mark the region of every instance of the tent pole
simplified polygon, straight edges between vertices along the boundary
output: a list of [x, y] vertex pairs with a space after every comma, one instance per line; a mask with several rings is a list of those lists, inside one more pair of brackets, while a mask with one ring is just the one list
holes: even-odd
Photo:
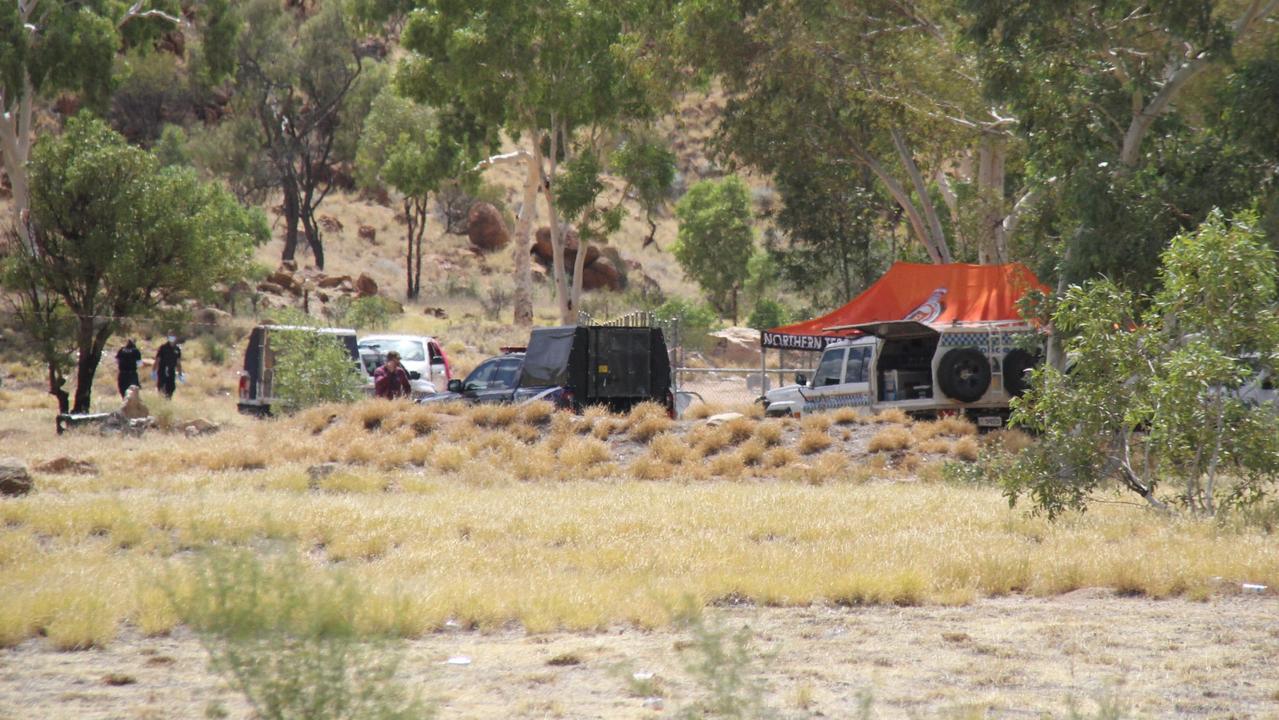
[[760, 388], [761, 396], [767, 393], [768, 389], [767, 371], [766, 354], [767, 350], [764, 343], [764, 333], [761, 329], [760, 334], [760, 351], [761, 359]]

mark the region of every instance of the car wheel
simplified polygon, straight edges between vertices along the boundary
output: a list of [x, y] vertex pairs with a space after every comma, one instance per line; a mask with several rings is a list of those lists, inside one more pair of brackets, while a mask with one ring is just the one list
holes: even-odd
[[1028, 379], [1025, 372], [1035, 367], [1041, 362], [1037, 354], [1033, 354], [1023, 349], [1014, 349], [1005, 356], [1002, 363], [1002, 369], [1004, 385], [1008, 394], [1015, 397], [1019, 397], [1025, 393], [1028, 388]]
[[980, 399], [989, 387], [991, 382], [991, 371], [990, 364], [985, 355], [975, 348], [955, 348], [943, 355], [938, 367], [938, 381], [943, 394], [959, 402], [973, 402]]

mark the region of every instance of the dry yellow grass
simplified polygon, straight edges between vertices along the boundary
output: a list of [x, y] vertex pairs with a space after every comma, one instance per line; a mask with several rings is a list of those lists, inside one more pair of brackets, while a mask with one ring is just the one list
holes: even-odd
[[783, 436], [783, 429], [781, 421], [775, 420], [766, 420], [757, 424], [755, 431], [755, 436], [765, 445], [771, 447], [780, 443]]
[[820, 429], [814, 427], [806, 430], [802, 433], [797, 443], [797, 448], [800, 453], [808, 455], [824, 451], [832, 445], [833, 441], [827, 433]]
[[871, 420], [876, 423], [885, 424], [907, 424], [911, 421], [904, 411], [897, 408], [891, 408], [883, 410], [872, 416]]
[[[0, 646], [43, 634], [57, 648], [101, 647], [127, 626], [146, 634], [165, 633], [178, 622], [157, 590], [159, 577], [181, 585], [190, 551], [208, 545], [296, 548], [318, 570], [340, 561], [370, 590], [360, 613], [370, 628], [409, 634], [428, 633], [449, 619], [489, 629], [516, 620], [535, 632], [558, 627], [596, 629], [615, 623], [662, 624], [673, 601], [687, 592], [704, 601], [735, 594], [764, 604], [802, 605], [814, 602], [940, 602], [1013, 592], [1048, 595], [1094, 584], [1157, 597], [1208, 594], [1218, 578], [1279, 586], [1279, 563], [1270, 534], [1206, 523], [1169, 521], [1136, 508], [1112, 505], [1053, 524], [1011, 510], [995, 488], [884, 482], [909, 469], [926, 478], [938, 472], [915, 455], [852, 457], [840, 451], [801, 456], [785, 433], [829, 437], [830, 421], [754, 421], [734, 450], [734, 430], [681, 422], [655, 435], [636, 451], [630, 434], [610, 441], [632, 447], [624, 453], [579, 428], [583, 419], [543, 408], [524, 408], [504, 426], [483, 429], [463, 406], [428, 407], [367, 401], [348, 408], [317, 408], [290, 418], [263, 422], [218, 415], [228, 429], [207, 439], [155, 433], [140, 439], [105, 439], [83, 432], [54, 439], [50, 426], [35, 430], [17, 410], [0, 413], [0, 430], [31, 463], [62, 454], [96, 462], [99, 476], [37, 475], [38, 493], [0, 503]], [[311, 482], [306, 466], [327, 460], [348, 463], [336, 474]], [[175, 412], [208, 415], [207, 405], [177, 400]], [[879, 433], [896, 432], [914, 441], [906, 425], [887, 425]], [[953, 444], [979, 447], [976, 437], [963, 433]], [[1012, 432], [994, 435], [1004, 444], [1025, 439]], [[719, 449], [700, 462], [708, 443]]]
[[862, 424], [868, 421], [868, 416], [859, 409], [851, 407], [840, 407], [833, 411], [830, 415], [831, 420], [836, 424], [841, 425]]
[[910, 448], [914, 443], [914, 438], [907, 427], [893, 425], [879, 430], [870, 439], [867, 448], [869, 452], [893, 452]]
[[[62, 648], [106, 644], [124, 623], [159, 632], [169, 623], [154, 595], [142, 594], [162, 569], [183, 566], [174, 551], [214, 543], [253, 547], [264, 540], [296, 544], [300, 551], [319, 547], [328, 561], [344, 560], [370, 590], [368, 617], [425, 632], [451, 618], [489, 628], [516, 619], [532, 629], [599, 628], [616, 621], [663, 622], [665, 603], [688, 591], [705, 600], [735, 593], [762, 603], [857, 602], [938, 602], [957, 594], [1056, 593], [1095, 584], [1158, 596], [1203, 592], [1216, 577], [1272, 584], [1279, 582], [1279, 563], [1270, 536], [1254, 531], [1225, 532], [1210, 523], [1171, 522], [1135, 508], [1110, 506], [1054, 524], [1009, 510], [996, 489], [880, 484], [864, 489], [843, 481], [859, 479], [842, 453], [823, 454], [811, 466], [796, 462], [795, 451], [781, 446], [764, 453], [763, 463], [795, 483], [666, 482], [670, 462], [633, 463], [630, 474], [652, 482], [520, 482], [485, 461], [463, 458], [451, 475], [420, 476], [361, 471], [333, 477], [317, 493], [296, 482], [298, 473], [229, 472], [212, 479], [197, 472], [149, 476], [143, 485], [114, 491], [106, 475], [0, 504], [0, 639], [9, 644], [42, 632]], [[562, 447], [559, 460], [587, 468], [609, 465], [603, 442], [576, 436]], [[744, 450], [712, 459], [706, 472], [730, 481], [745, 474]], [[765, 531], [792, 541], [761, 545], [748, 538]], [[435, 465], [450, 457], [456, 446], [436, 448]]]
[[973, 436], [966, 436], [956, 441], [952, 446], [951, 451], [954, 456], [959, 459], [970, 462], [974, 462], [978, 459], [979, 453], [979, 445]]

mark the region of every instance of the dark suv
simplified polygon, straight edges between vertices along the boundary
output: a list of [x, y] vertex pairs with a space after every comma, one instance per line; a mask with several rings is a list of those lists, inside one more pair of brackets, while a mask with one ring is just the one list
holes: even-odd
[[563, 326], [533, 330], [527, 348], [485, 360], [463, 380], [450, 380], [447, 392], [424, 398], [423, 403], [458, 399], [479, 403], [547, 400], [562, 408], [580, 411], [585, 405], [603, 405], [616, 412], [625, 412], [640, 402], [655, 401], [673, 411], [670, 362], [662, 331], [656, 327]]

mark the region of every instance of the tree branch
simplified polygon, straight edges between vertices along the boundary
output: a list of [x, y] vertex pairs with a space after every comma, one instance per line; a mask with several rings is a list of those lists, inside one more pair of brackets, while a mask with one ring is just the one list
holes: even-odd
[[527, 150], [521, 149], [508, 153], [500, 154], [491, 156], [480, 161], [472, 168], [472, 172], [478, 172], [493, 166], [508, 164], [514, 164], [526, 161], [531, 157]]
[[141, 10], [145, 0], [137, 0], [129, 9], [117, 24], [117, 29], [121, 28], [130, 21], [143, 18], [156, 17], [163, 19], [175, 25], [181, 25], [181, 19], [177, 17], [157, 9], [145, 10]]
[[941, 225], [927, 188], [899, 129], [894, 127], [891, 132], [894, 145], [913, 184], [925, 217], [929, 225], [929, 230], [932, 244], [937, 255], [942, 263], [950, 263], [952, 259]]

